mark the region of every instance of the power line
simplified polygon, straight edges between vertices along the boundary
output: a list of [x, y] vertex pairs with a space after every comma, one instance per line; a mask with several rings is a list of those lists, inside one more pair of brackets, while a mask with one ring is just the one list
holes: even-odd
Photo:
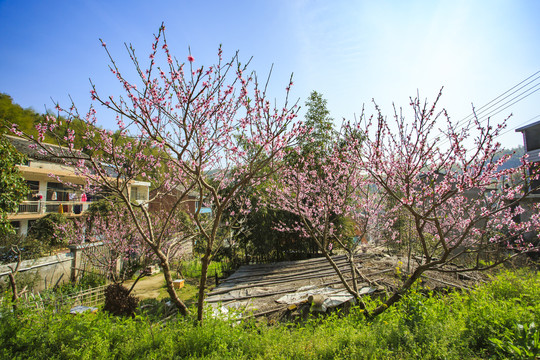
[[540, 114], [539, 114], [530, 119], [519, 124], [513, 127], [498, 135], [496, 138], [500, 137], [508, 133], [509, 132], [514, 130], [538, 118], [540, 118]]
[[[465, 123], [470, 121], [476, 117], [480, 123], [487, 121], [491, 117], [496, 115], [537, 92], [540, 88], [540, 82], [534, 83], [540, 79], [540, 71], [537, 71], [492, 100], [456, 123], [455, 130], [458, 130], [466, 125]], [[449, 142], [449, 139], [445, 138], [438, 141], [440, 146]], [[521, 90], [521, 92], [508, 100], [507, 99]], [[485, 114], [488, 109], [489, 113]], [[484, 113], [482, 116], [478, 115]], [[533, 86], [527, 87], [532, 84]]]
[[[494, 116], [498, 114], [502, 111], [515, 104], [519, 102], [533, 94], [539, 90], [540, 90], [540, 81], [539, 83], [516, 96], [505, 103], [494, 109], [493, 108], [493, 112], [478, 118], [479, 120], [488, 118]], [[538, 88], [537, 89], [527, 94], [527, 92], [528, 92], [534, 89], [534, 88]], [[518, 99], [516, 101], [512, 102], [512, 101], [516, 99]], [[523, 96], [520, 98], [518, 97]], [[511, 103], [508, 105], [506, 104]]]
[[[540, 71], [538, 71], [528, 77], [512, 87], [486, 104], [479, 108], [474, 112], [473, 112], [461, 120], [456, 124], [459, 128], [460, 123], [470, 120], [476, 115], [477, 116], [482, 113], [503, 101], [508, 97], [512, 95], [516, 92], [527, 86], [536, 80], [540, 79]], [[526, 82], [533, 77], [536, 77], [530, 81], [526, 84], [520, 87], [520, 85]], [[512, 92], [517, 86], [519, 88]]]

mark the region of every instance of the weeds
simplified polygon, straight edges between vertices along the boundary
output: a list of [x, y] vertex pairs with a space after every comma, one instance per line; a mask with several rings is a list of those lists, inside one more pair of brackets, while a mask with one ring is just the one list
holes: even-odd
[[[353, 308], [348, 316], [335, 313], [328, 317], [309, 320], [300, 324], [275, 324], [271, 326], [260, 321], [252, 320], [240, 323], [209, 318], [201, 328], [193, 318], [172, 317], [164, 323], [158, 320], [169, 311], [165, 301], [146, 300], [142, 305], [151, 305], [138, 312], [134, 318], [117, 318], [104, 313], [79, 315], [55, 314], [46, 311], [39, 313], [25, 310], [14, 313], [7, 308], [0, 309], [0, 358], [19, 359], [77, 358], [84, 359], [176, 359], [180, 358], [205, 359], [416, 359], [510, 358], [523, 359], [538, 357], [538, 344], [540, 312], [536, 304], [540, 301], [539, 275], [535, 273], [502, 273], [491, 283], [467, 293], [456, 292], [445, 295], [425, 293], [413, 290], [396, 306], [371, 321], [366, 321], [359, 308]], [[380, 300], [369, 300], [368, 306], [373, 306]]]
[[[195, 260], [183, 261], [179, 264], [179, 273], [186, 278], [200, 278], [201, 274], [202, 266], [200, 259], [193, 259]], [[219, 277], [223, 277], [223, 272], [226, 268], [227, 264], [220, 262], [211, 262], [208, 269], [207, 275], [208, 277], [217, 275]]]
[[528, 359], [537, 359], [540, 355], [540, 332], [533, 321], [529, 324], [516, 324], [513, 329], [506, 329], [506, 330], [501, 338], [492, 338], [490, 341], [496, 349], [497, 353], [503, 358]]

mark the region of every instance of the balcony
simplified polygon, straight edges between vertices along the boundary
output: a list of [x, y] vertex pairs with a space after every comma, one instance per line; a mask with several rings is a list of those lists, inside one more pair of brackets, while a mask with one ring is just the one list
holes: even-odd
[[88, 207], [91, 202], [71, 201], [48, 201], [40, 200], [38, 201], [23, 201], [19, 206], [18, 210], [16, 214], [24, 215], [25, 214], [37, 214], [56, 213], [61, 212], [61, 213], [78, 215], [87, 210]]

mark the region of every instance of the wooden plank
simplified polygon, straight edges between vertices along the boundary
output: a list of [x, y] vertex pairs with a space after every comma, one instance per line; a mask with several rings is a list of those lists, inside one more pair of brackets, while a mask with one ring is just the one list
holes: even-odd
[[[294, 293], [299, 289], [295, 288], [288, 288], [290, 289], [285, 289], [273, 292], [266, 293], [260, 294], [255, 294], [248, 296], [233, 297], [216, 299], [212, 299], [206, 298], [205, 301], [209, 303], [214, 303], [230, 301], [234, 302], [235, 301], [248, 299], [253, 298], [257, 298], [266, 297], [283, 294], [288, 293]], [[318, 286], [325, 286], [337, 284], [341, 284], [341, 280], [336, 280], [338, 281], [333, 281], [316, 285]], [[346, 278], [347, 281], [351, 280], [351, 278]], [[358, 284], [363, 286], [365, 284]], [[343, 287], [338, 289], [344, 289]]]
[[[318, 258], [316, 259], [303, 260], [292, 262], [287, 262], [267, 264], [249, 265], [245, 265], [241, 267], [233, 274], [228, 278], [226, 280], [252, 276], [258, 275], [270, 275], [274, 274], [272, 271], [280, 270], [275, 273], [279, 274], [283, 272], [283, 268], [292, 271], [296, 269], [305, 269], [309, 265], [313, 263], [323, 263], [328, 264], [327, 258]], [[346, 260], [346, 256], [338, 256], [334, 261]]]
[[[265, 274], [257, 275], [253, 275], [238, 277], [231, 279], [229, 278], [221, 282], [223, 284], [251, 282], [248, 279], [254, 278], [255, 280], [259, 279], [263, 280], [280, 279], [289, 278], [302, 275], [309, 274], [318, 273], [322, 271], [326, 271], [333, 270], [332, 266], [329, 264], [325, 266], [321, 266], [314, 268], [308, 268], [307, 270], [299, 271], [285, 271], [278, 273], [277, 272], [269, 275]], [[348, 267], [348, 263], [340, 262], [336, 264], [341, 268]]]
[[[236, 286], [231, 288], [223, 289], [217, 288], [213, 291], [208, 294], [209, 296], [227, 293], [231, 291], [239, 290], [257, 287], [268, 286], [286, 283], [317, 278], [328, 277], [336, 277], [338, 276], [333, 268], [324, 272], [318, 272], [314, 274], [291, 277], [286, 279], [269, 281], [264, 281], [256, 282], [244, 285]], [[340, 268], [340, 270], [349, 270], [347, 266], [347, 268]]]
[[[240, 275], [234, 276], [241, 271], [240, 270], [235, 273], [228, 278], [222, 281], [222, 283], [234, 282], [238, 282], [239, 279], [245, 279], [253, 277], [265, 277], [270, 278], [277, 277], [281, 277], [285, 274], [301, 274], [307, 272], [313, 272], [322, 269], [330, 269], [333, 267], [327, 262], [316, 267], [312, 266], [307, 268], [307, 271], [305, 266], [292, 268], [282, 267], [276, 267], [273, 272], [264, 271], [260, 271], [249, 274], [243, 275], [241, 272]], [[336, 264], [342, 266], [349, 263], [344, 259], [336, 262]]]

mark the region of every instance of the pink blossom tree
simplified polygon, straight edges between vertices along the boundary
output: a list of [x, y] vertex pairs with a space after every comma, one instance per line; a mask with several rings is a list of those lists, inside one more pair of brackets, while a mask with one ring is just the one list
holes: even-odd
[[[271, 193], [271, 205], [296, 215], [300, 220], [293, 224], [278, 223], [277, 230], [298, 233], [301, 237], [314, 241], [321, 252], [333, 267], [345, 288], [364, 306], [359, 293], [358, 277], [367, 280], [355, 264], [355, 255], [364, 240], [375, 235], [376, 227], [392, 212], [384, 211], [384, 195], [373, 187], [366, 172], [357, 166], [352, 153], [364, 138], [357, 133], [354, 137], [347, 127], [343, 127], [342, 134], [329, 143], [326, 153], [309, 153], [298, 148], [293, 160], [280, 170], [280, 180], [274, 183], [269, 189]], [[349, 266], [348, 270], [340, 267], [331, 256], [333, 248], [345, 249]], [[344, 230], [338, 218], [346, 218], [354, 224], [356, 237]], [[349, 136], [345, 141], [344, 134]]]
[[[199, 206], [191, 216], [194, 226], [186, 236], [196, 236], [198, 242], [203, 243], [202, 274], [199, 283], [198, 320], [202, 321], [208, 266], [227, 235], [249, 206], [249, 202], [243, 202], [242, 211], [225, 221], [223, 217], [226, 210], [234, 201], [238, 204], [242, 188], [259, 183], [272, 173], [286, 149], [294, 143], [299, 129], [295, 122], [297, 106], [287, 101], [292, 80], [286, 85], [284, 105], [277, 107], [272, 106], [267, 94], [267, 82], [261, 86], [255, 73], [248, 70], [249, 61], [241, 65], [237, 53], [228, 61], [223, 61], [220, 47], [217, 64], [207, 67], [197, 64], [197, 60], [189, 53], [186, 64], [171, 55], [162, 25], [157, 33], [145, 69], [130, 45], [127, 49], [138, 75], [136, 80], [129, 80], [119, 68], [103, 42], [102, 44], [110, 58], [110, 69], [125, 91], [124, 97], [103, 96], [92, 84], [92, 99], [117, 116], [117, 129], [115, 133], [96, 127], [97, 112], [93, 107], [83, 118], [79, 115], [75, 106], [65, 109], [57, 107], [64, 117], [47, 116], [47, 122], [39, 126], [39, 138], [34, 139], [39, 143], [59, 125], [66, 126], [65, 136], [56, 138], [63, 148], [41, 147], [42, 151], [52, 153], [71, 165], [76, 165], [78, 174], [87, 178], [87, 191], [102, 191], [124, 205], [143, 243], [150, 248], [162, 267], [170, 297], [184, 315], [189, 311], [175, 292], [168, 256], [164, 250], [170, 242], [168, 228], [187, 202], [195, 202]], [[153, 198], [143, 201], [132, 201], [129, 194], [130, 184], [140, 180], [152, 182]], [[175, 200], [157, 226], [148, 209], [148, 203], [160, 201], [170, 194], [174, 194]], [[84, 118], [86, 129], [85, 134], [77, 134], [69, 128], [73, 120]], [[82, 136], [86, 146], [82, 149], [75, 149], [73, 143], [76, 136]], [[201, 212], [203, 206], [211, 209], [211, 215]]]
[[[358, 298], [352, 261], [350, 279], [345, 279], [322, 245], [325, 238], [335, 234], [328, 214], [336, 213], [351, 217], [367, 230], [372, 218], [387, 243], [396, 243], [400, 241], [396, 226], [400, 214], [405, 214], [411, 221], [413, 247], [412, 264], [407, 275], [394, 292], [379, 306], [365, 311], [366, 317], [376, 316], [399, 300], [426, 271], [451, 272], [466, 272], [486, 270], [511, 259], [521, 253], [538, 250], [538, 244], [525, 239], [527, 234], [539, 234], [540, 218], [537, 206], [528, 219], [519, 219], [524, 210], [519, 202], [534, 190], [529, 187], [531, 178], [538, 178], [538, 174], [527, 174], [528, 165], [525, 157], [518, 168], [498, 170], [508, 157], [495, 160], [502, 146], [496, 140], [504, 128], [504, 124], [493, 127], [489, 122], [485, 125], [475, 117], [466, 124], [459, 126], [451, 121], [445, 110], [436, 111], [440, 93], [433, 105], [422, 103], [417, 99], [411, 100], [412, 120], [408, 122], [401, 111], [394, 110], [393, 121], [388, 120], [376, 105], [376, 115], [346, 126], [342, 149], [333, 152], [319, 173], [309, 169], [309, 157], [305, 158], [299, 167], [285, 169], [282, 190], [285, 195], [279, 201], [287, 210], [301, 215], [303, 221], [296, 226], [317, 241], [324, 254], [333, 265], [348, 291]], [[437, 129], [440, 125], [446, 124], [444, 132]], [[454, 263], [459, 263], [462, 268], [456, 269]], [[519, 181], [508, 181], [517, 177]]]
[[[109, 213], [105, 214], [98, 213], [91, 216], [86, 216], [57, 226], [59, 231], [57, 235], [68, 241], [69, 245], [80, 245], [88, 247], [84, 253], [85, 260], [91, 265], [91, 271], [97, 271], [105, 275], [115, 283], [122, 283], [133, 275], [132, 270], [141, 270], [140, 275], [132, 286], [144, 275], [144, 267], [157, 259], [149, 247], [145, 244], [125, 208], [118, 207]], [[164, 252], [170, 259], [172, 251], [177, 244], [173, 242], [172, 247], [167, 248]], [[180, 231], [180, 227], [170, 226], [168, 231]], [[174, 240], [175, 236], [172, 234], [166, 237]]]

